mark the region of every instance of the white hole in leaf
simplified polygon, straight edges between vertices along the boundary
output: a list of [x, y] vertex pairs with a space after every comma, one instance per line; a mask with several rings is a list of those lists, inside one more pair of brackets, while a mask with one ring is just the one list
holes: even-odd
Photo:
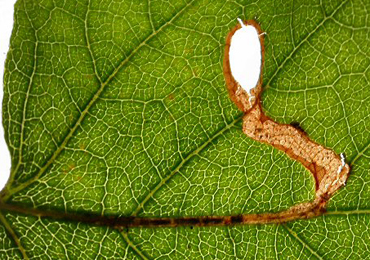
[[251, 90], [256, 86], [258, 82], [260, 77], [262, 57], [260, 40], [258, 31], [254, 26], [250, 25], [245, 25], [238, 17], [238, 20], [241, 24], [242, 27], [235, 32], [231, 39], [230, 45], [229, 56], [230, 66], [231, 72], [234, 78], [244, 90], [248, 92], [250, 101], [252, 97]]

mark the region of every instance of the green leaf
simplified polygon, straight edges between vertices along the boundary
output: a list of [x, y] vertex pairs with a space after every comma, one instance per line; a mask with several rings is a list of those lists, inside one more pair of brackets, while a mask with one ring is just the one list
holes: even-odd
[[334, 1], [226, 1], [220, 0], [146, 1], [78, 0], [61, 1], [43, 0], [18, 0], [15, 9], [15, 22], [4, 76], [3, 118], [6, 138], [12, 157], [11, 178], [1, 194], [1, 202], [26, 208], [65, 213], [113, 216], [165, 217], [231, 215], [255, 213], [278, 212], [314, 198], [315, 184], [311, 174], [303, 166], [272, 147], [252, 140], [242, 133], [242, 114], [230, 100], [225, 86], [222, 65], [226, 35], [237, 23], [236, 18], [257, 19], [266, 33], [265, 52], [263, 107], [269, 116], [280, 122], [300, 122], [310, 138], [339, 153], [344, 152], [353, 170], [347, 184], [329, 200], [327, 214], [318, 218], [279, 224], [216, 227], [138, 228], [123, 230], [9, 211], [0, 209], [0, 258], [26, 258], [75, 259], [114, 258], [239, 259], [363, 259], [368, 257], [370, 238], [369, 148], [370, 144], [370, 86], [369, 2], [360, 0]]

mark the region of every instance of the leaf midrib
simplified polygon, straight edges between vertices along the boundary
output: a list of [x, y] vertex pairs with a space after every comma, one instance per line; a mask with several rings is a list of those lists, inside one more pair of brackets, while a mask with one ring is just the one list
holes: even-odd
[[[147, 42], [175, 20], [177, 18], [190, 6], [196, 1], [194, 0], [188, 3], [174, 16], [167, 22], [162, 25], [158, 30], [154, 31], [146, 38], [128, 55], [102, 84], [91, 100], [82, 112], [78, 120], [49, 160], [34, 177], [12, 189], [9, 189], [7, 194], [4, 197], [4, 202], [8, 200], [11, 196], [27, 187], [39, 179], [41, 176], [56, 159], [66, 146], [69, 141], [88, 113], [90, 109], [98, 99], [106, 87], [114, 78], [117, 74], [128, 62]], [[239, 117], [231, 123], [227, 125], [190, 153], [187, 157], [183, 159], [173, 171], [159, 182], [148, 194], [143, 201], [138, 204], [138, 206], [133, 213], [133, 217], [142, 209], [147, 201], [166, 183], [180, 170], [182, 166], [187, 162], [195, 155], [205, 148], [210, 141], [215, 139], [219, 134], [224, 132], [232, 125], [240, 121], [242, 117]], [[313, 36], [315, 32], [340, 10], [349, 0], [346, 0], [339, 4], [331, 14], [327, 16], [298, 44], [283, 61], [278, 67], [265, 86], [269, 88], [269, 85], [277, 76], [288, 60], [290, 60], [293, 56], [308, 39]], [[98, 81], [100, 78], [96, 72], [95, 63], [94, 64], [94, 71]], [[94, 60], [92, 53], [91, 54], [92, 60]], [[86, 36], [88, 40], [87, 31]], [[87, 15], [85, 20], [87, 21]], [[88, 52], [91, 52], [90, 48]]]

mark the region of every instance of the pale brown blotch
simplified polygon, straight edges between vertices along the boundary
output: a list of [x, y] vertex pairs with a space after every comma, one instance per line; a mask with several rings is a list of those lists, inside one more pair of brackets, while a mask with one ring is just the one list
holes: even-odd
[[300, 211], [314, 208], [317, 206], [324, 207], [327, 201], [340, 187], [344, 185], [348, 177], [350, 170], [349, 164], [345, 164], [339, 174], [337, 172], [342, 164], [341, 158], [334, 151], [319, 144], [311, 140], [306, 133], [293, 125], [287, 124], [283, 124], [276, 122], [264, 114], [261, 102], [262, 84], [265, 49], [264, 46], [264, 34], [259, 24], [253, 20], [246, 20], [244, 24], [254, 26], [258, 32], [261, 45], [261, 71], [259, 81], [254, 89], [252, 89], [255, 99], [250, 104], [248, 93], [240, 87], [239, 83], [235, 80], [231, 73], [229, 55], [231, 39], [234, 34], [242, 26], [238, 23], [228, 34], [226, 40], [223, 65], [226, 84], [231, 100], [236, 104], [239, 109], [245, 113], [243, 120], [243, 132], [249, 137], [257, 141], [265, 143], [274, 147], [284, 152], [293, 159], [300, 162], [307, 169], [312, 173], [315, 180], [316, 198], [314, 202], [302, 204], [294, 206], [294, 211]]

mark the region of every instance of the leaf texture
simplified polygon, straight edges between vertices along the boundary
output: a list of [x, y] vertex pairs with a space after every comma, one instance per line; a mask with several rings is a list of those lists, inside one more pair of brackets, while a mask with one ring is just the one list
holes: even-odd
[[199, 0], [177, 1], [132, 1], [96, 0], [42, 1], [18, 0], [15, 9], [15, 21], [4, 79], [3, 119], [7, 142], [12, 156], [12, 173], [1, 200], [11, 204], [47, 210], [86, 214], [152, 217], [206, 216], [277, 212], [313, 199], [315, 192], [314, 181], [311, 175], [303, 166], [272, 147], [250, 139], [241, 132], [242, 114], [228, 97], [222, 70], [223, 52], [227, 33], [236, 23], [236, 18], [257, 19], [266, 32], [263, 107], [269, 116], [280, 122], [298, 121], [311, 138], [338, 153], [345, 152], [352, 169], [348, 183], [329, 201], [327, 214], [318, 218], [281, 224], [218, 227], [136, 228], [121, 231], [111, 228], [31, 216], [2, 210], [0, 217], [0, 258], [61, 259], [137, 259], [366, 259], [369, 254], [369, 142], [370, 138], [369, 103], [369, 2], [357, 0], [337, 1], [213, 1]]

